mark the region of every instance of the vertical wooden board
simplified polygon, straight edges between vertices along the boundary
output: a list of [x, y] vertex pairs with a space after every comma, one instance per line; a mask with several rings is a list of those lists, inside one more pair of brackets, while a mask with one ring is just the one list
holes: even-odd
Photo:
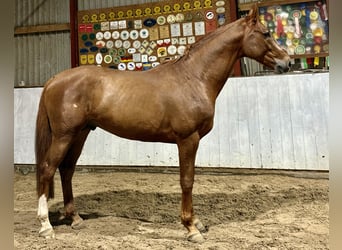
[[292, 134], [293, 132], [294, 154], [294, 163], [296, 169], [301, 169], [306, 168], [305, 149], [304, 139], [303, 122], [303, 110], [302, 103], [300, 95], [300, 85], [295, 81], [290, 81], [289, 84], [290, 107], [292, 127], [293, 129]]
[[260, 166], [263, 168], [273, 168], [272, 161], [270, 138], [270, 127], [268, 117], [269, 112], [268, 109], [269, 106], [268, 101], [268, 95], [267, 82], [265, 82], [260, 78], [258, 79], [262, 81], [257, 81], [257, 89], [258, 107], [259, 121], [260, 125], [259, 129], [260, 139], [260, 152], [262, 165]]
[[[328, 129], [327, 117], [329, 104], [328, 103], [328, 85], [329, 81], [327, 77], [328, 74], [316, 74], [306, 82], [304, 88], [309, 90], [305, 92], [306, 102], [310, 104], [308, 105], [311, 116], [310, 115], [311, 120], [307, 120], [305, 125], [304, 131], [312, 138], [309, 142], [312, 148], [314, 142], [314, 150], [310, 148], [312, 152], [307, 152], [308, 156], [310, 156], [310, 159], [314, 158], [316, 164], [314, 165], [309, 164], [308, 168], [311, 169], [323, 168], [328, 169], [328, 151], [327, 153], [328, 145], [327, 139], [328, 135], [327, 127]], [[318, 79], [319, 85], [315, 84], [314, 77]]]
[[294, 153], [293, 132], [290, 102], [290, 95], [289, 86], [288, 82], [285, 79], [279, 83], [279, 88], [280, 120], [280, 131], [282, 140], [281, 143], [281, 151], [283, 159], [283, 165], [282, 167], [291, 169], [295, 168], [294, 163]]
[[320, 84], [316, 87], [315, 87], [317, 99], [317, 103], [318, 117], [316, 117], [316, 121], [319, 124], [317, 134], [317, 143], [318, 165], [317, 169], [324, 169], [329, 170], [329, 153], [328, 148], [329, 150], [328, 141], [328, 125], [329, 103], [329, 73], [319, 74], [320, 80]]
[[257, 89], [257, 85], [254, 81], [247, 78], [246, 80], [248, 83], [248, 123], [250, 151], [250, 166], [254, 168], [259, 168], [262, 164], [260, 154], [261, 151], [260, 146], [260, 140], [259, 125], [258, 106]]
[[163, 159], [167, 159], [165, 160], [169, 163], [164, 165], [166, 165], [170, 164], [172, 166], [178, 166], [179, 164], [178, 149], [176, 144], [167, 144], [159, 143], [162, 144], [164, 149], [166, 149], [162, 152], [166, 152], [162, 155], [164, 155]]
[[111, 136], [111, 141], [110, 156], [109, 161], [111, 165], [119, 165], [120, 163], [120, 150], [118, 146], [119, 144], [119, 140], [121, 140], [122, 139], [115, 136]]
[[176, 144], [156, 143], [155, 144], [155, 148], [158, 149], [159, 149], [155, 159], [155, 165], [160, 166], [177, 166], [178, 164], [178, 153]]
[[306, 167], [308, 169], [313, 169], [317, 168], [318, 163], [317, 146], [317, 134], [319, 125], [319, 121], [315, 119], [317, 119], [318, 111], [316, 107], [317, 97], [314, 93], [312, 82], [308, 79], [307, 81], [300, 82], [301, 95], [303, 110], [303, 120], [304, 142], [305, 151]]
[[283, 163], [282, 150], [282, 143], [280, 114], [281, 110], [280, 111], [279, 94], [279, 85], [281, 85], [281, 80], [274, 76], [274, 81], [271, 80], [268, 85], [268, 100], [269, 98], [268, 105], [269, 118], [270, 130], [270, 139], [272, 159], [272, 168], [280, 168]]
[[219, 146], [220, 164], [218, 164], [222, 167], [226, 167], [230, 166], [229, 157], [230, 152], [229, 151], [229, 140], [230, 132], [228, 129], [228, 121], [230, 118], [231, 114], [229, 113], [228, 98], [228, 93], [230, 89], [230, 84], [228, 80], [226, 84], [217, 100], [216, 106], [221, 107], [216, 114], [219, 132]]
[[240, 153], [239, 144], [238, 123], [237, 125], [238, 117], [238, 104], [237, 100], [238, 88], [237, 89], [238, 83], [233, 81], [230, 85], [230, 90], [228, 93], [228, 109], [229, 117], [228, 121], [229, 141], [229, 153], [230, 163], [232, 167], [238, 167], [240, 164]]
[[95, 132], [90, 132], [84, 146], [81, 154], [77, 162], [77, 164], [81, 165], [85, 165], [92, 164], [93, 161], [96, 161], [96, 159], [92, 159], [94, 154], [94, 145], [96, 145], [96, 140], [97, 136]]
[[208, 149], [209, 155], [207, 154], [208, 160], [207, 158], [208, 166], [209, 167], [218, 167], [220, 164], [220, 119], [223, 119], [222, 114], [224, 113], [224, 109], [223, 105], [218, 105], [220, 106], [216, 106], [217, 113], [221, 114], [217, 116], [215, 116], [214, 121], [214, 128], [211, 130], [207, 136], [208, 138], [207, 142], [208, 144]]
[[240, 167], [250, 167], [251, 164], [250, 159], [250, 150], [248, 120], [248, 86], [247, 82], [241, 82], [238, 86], [238, 126], [239, 139], [240, 161]]
[[199, 145], [196, 157], [196, 162], [194, 163], [198, 166], [205, 167], [207, 167], [211, 165], [210, 159], [211, 149], [211, 142], [213, 138], [212, 131], [211, 132], [201, 139]]
[[14, 93], [14, 163], [30, 163], [35, 164], [35, 139], [36, 119], [36, 115], [31, 114], [37, 114], [39, 104], [39, 100], [41, 93], [41, 89], [33, 89], [29, 92], [25, 89], [17, 89]]
[[137, 161], [137, 141], [134, 141], [125, 139], [123, 140], [127, 140], [127, 160], [130, 166], [131, 165], [135, 165]]
[[[112, 152], [111, 148], [113, 147], [112, 142], [113, 144], [113, 139], [114, 135], [113, 135], [108, 132], [103, 131], [105, 132], [103, 133], [102, 134], [103, 138], [101, 144], [103, 144], [102, 151], [103, 149], [102, 156], [103, 154], [103, 159], [112, 159], [112, 155], [111, 150]], [[105, 164], [105, 162], [102, 163]]]
[[157, 148], [155, 148], [153, 143], [142, 142], [138, 141], [137, 143], [136, 141], [136, 164], [139, 165], [145, 165], [150, 166], [155, 164], [156, 160], [156, 155], [159, 153]]

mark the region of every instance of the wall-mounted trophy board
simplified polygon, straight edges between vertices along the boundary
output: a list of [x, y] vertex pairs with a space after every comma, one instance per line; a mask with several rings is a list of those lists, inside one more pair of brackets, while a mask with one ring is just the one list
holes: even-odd
[[78, 12], [78, 52], [80, 65], [98, 65], [115, 69], [124, 70], [147, 70], [154, 67], [167, 60], [171, 60], [176, 58], [182, 56], [189, 46], [197, 41], [210, 32], [231, 21], [229, 1], [217, 0], [188, 0], [178, 1], [175, 0], [171, 1], [166, 1], [101, 9], [87, 10]]

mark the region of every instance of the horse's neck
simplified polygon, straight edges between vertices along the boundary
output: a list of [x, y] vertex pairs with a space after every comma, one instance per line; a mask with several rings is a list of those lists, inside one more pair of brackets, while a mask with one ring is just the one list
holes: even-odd
[[236, 22], [218, 29], [211, 34], [192, 48], [190, 50], [184, 59], [182, 70], [188, 70], [192, 75], [195, 80], [199, 80], [203, 84], [205, 84], [212, 97], [216, 98], [222, 89], [234, 66], [235, 62], [239, 59], [241, 46], [243, 35], [243, 27], [238, 23]]

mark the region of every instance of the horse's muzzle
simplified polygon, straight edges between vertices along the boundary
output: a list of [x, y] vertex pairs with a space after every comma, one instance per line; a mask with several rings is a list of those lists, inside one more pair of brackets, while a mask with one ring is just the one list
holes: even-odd
[[290, 60], [276, 60], [275, 71], [275, 72], [279, 74], [288, 72], [289, 71], [291, 67], [291, 63]]

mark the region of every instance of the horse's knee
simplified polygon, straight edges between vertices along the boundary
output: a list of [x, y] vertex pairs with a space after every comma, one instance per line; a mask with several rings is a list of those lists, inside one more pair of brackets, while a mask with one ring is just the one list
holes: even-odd
[[192, 178], [186, 178], [182, 179], [180, 183], [181, 185], [182, 190], [184, 191], [189, 190], [191, 191], [193, 187], [194, 181], [194, 179]]

